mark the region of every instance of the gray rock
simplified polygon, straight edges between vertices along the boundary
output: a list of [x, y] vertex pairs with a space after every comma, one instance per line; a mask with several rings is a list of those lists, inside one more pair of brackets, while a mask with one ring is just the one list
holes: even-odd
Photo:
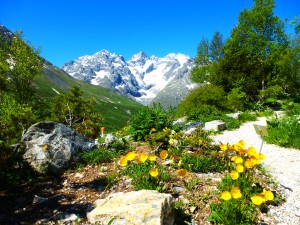
[[51, 172], [54, 173], [60, 173], [68, 169], [72, 162], [79, 160], [78, 153], [85, 151], [90, 151], [96, 147], [94, 140], [90, 140], [79, 134], [66, 125], [54, 122], [41, 122], [33, 125], [29, 128], [22, 138], [22, 143], [26, 146], [24, 157], [23, 155], [24, 160], [28, 162], [31, 167], [38, 172], [43, 174]]
[[160, 193], [156, 191], [150, 190], [142, 190], [140, 191], [136, 191], [124, 193], [123, 192], [111, 194], [105, 199], [100, 199], [96, 201], [96, 208], [87, 214], [88, 221], [94, 224], [94, 223], [101, 222], [104, 224], [108, 224], [114, 217], [113, 224], [117, 224], [130, 225], [134, 224], [153, 225], [174, 225], [174, 220], [173, 207], [174, 201], [173, 197], [169, 194]]

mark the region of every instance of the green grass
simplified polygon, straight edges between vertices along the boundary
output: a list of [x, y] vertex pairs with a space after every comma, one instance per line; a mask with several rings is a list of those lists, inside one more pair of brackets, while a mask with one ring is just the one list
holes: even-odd
[[102, 115], [104, 119], [103, 124], [108, 132], [110, 132], [118, 130], [125, 126], [128, 120], [129, 120], [144, 106], [139, 103], [131, 99], [125, 97], [108, 89], [98, 86], [89, 84], [83, 81], [77, 80], [66, 74], [64, 71], [47, 63], [43, 70], [43, 74], [36, 77], [34, 82], [37, 89], [37, 93], [38, 97], [43, 98], [49, 98], [49, 100], [58, 94], [52, 89], [54, 89], [60, 93], [64, 93], [68, 91], [73, 85], [79, 85], [83, 91], [86, 98], [96, 98], [96, 104], [95, 109]]

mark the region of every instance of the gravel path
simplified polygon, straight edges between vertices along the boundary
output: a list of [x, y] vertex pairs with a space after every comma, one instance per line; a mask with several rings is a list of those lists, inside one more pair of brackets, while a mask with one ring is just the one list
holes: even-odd
[[[283, 205], [271, 208], [264, 220], [266, 224], [295, 225], [300, 225], [300, 150], [280, 147], [273, 145], [264, 143], [262, 149], [262, 153], [266, 155], [266, 160], [263, 161], [263, 165], [267, 168], [272, 176], [279, 184], [279, 188], [283, 195], [286, 201]], [[266, 125], [266, 118], [262, 117], [256, 121], [243, 124], [239, 129], [232, 131], [225, 131], [221, 134], [212, 137], [215, 143], [226, 143], [233, 144], [243, 139], [248, 147], [252, 146], [259, 150], [263, 141], [258, 134], [257, 135], [252, 124]]]

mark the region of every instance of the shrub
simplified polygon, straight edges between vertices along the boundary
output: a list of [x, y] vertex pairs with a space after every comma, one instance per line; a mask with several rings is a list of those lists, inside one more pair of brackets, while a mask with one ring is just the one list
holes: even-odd
[[226, 107], [231, 111], [242, 111], [247, 102], [247, 96], [245, 92], [244, 92], [239, 88], [235, 88], [231, 90], [232, 91], [228, 93], [227, 98], [227, 102]]
[[160, 104], [153, 104], [152, 107], [145, 107], [136, 114], [133, 118], [130, 124], [130, 134], [133, 136], [134, 140], [144, 140], [145, 136], [151, 133], [152, 132], [156, 132], [161, 131], [166, 127], [170, 127], [171, 123], [172, 123], [172, 119], [169, 115], [163, 108]]
[[108, 149], [95, 149], [95, 150], [88, 152], [84, 152], [79, 155], [82, 160], [86, 163], [90, 165], [97, 165], [101, 163], [110, 162], [115, 158], [119, 156], [119, 153], [116, 152]]
[[222, 87], [209, 84], [207, 85], [201, 86], [191, 92], [183, 101], [179, 103], [178, 108], [178, 113], [181, 114], [186, 114], [189, 118], [190, 119], [196, 119], [196, 118], [198, 114], [205, 115], [213, 115], [217, 114], [221, 111], [222, 111], [226, 108], [225, 93]]

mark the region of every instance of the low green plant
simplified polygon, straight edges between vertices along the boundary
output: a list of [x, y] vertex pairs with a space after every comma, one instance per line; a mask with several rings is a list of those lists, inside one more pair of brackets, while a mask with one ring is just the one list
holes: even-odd
[[268, 134], [270, 135], [265, 138], [265, 140], [269, 143], [274, 144], [285, 147], [289, 147], [293, 148], [300, 149], [300, 138], [299, 140], [300, 132], [300, 104], [295, 103], [291, 105], [290, 106], [284, 116], [280, 118], [272, 116], [267, 122]]
[[115, 158], [119, 156], [120, 153], [117, 152], [109, 149], [96, 149], [89, 152], [83, 152], [79, 154], [80, 158], [86, 163], [90, 165], [97, 165], [101, 163], [110, 162]]
[[160, 192], [165, 191], [165, 184], [172, 179], [172, 175], [167, 171], [166, 166], [157, 164], [155, 155], [148, 155], [144, 153], [139, 153], [138, 155], [134, 152], [128, 152], [127, 154], [121, 157], [119, 162], [120, 166], [125, 167], [122, 171], [122, 175], [129, 176], [132, 180], [132, 184], [136, 190], [148, 189], [152, 190], [156, 190]]

